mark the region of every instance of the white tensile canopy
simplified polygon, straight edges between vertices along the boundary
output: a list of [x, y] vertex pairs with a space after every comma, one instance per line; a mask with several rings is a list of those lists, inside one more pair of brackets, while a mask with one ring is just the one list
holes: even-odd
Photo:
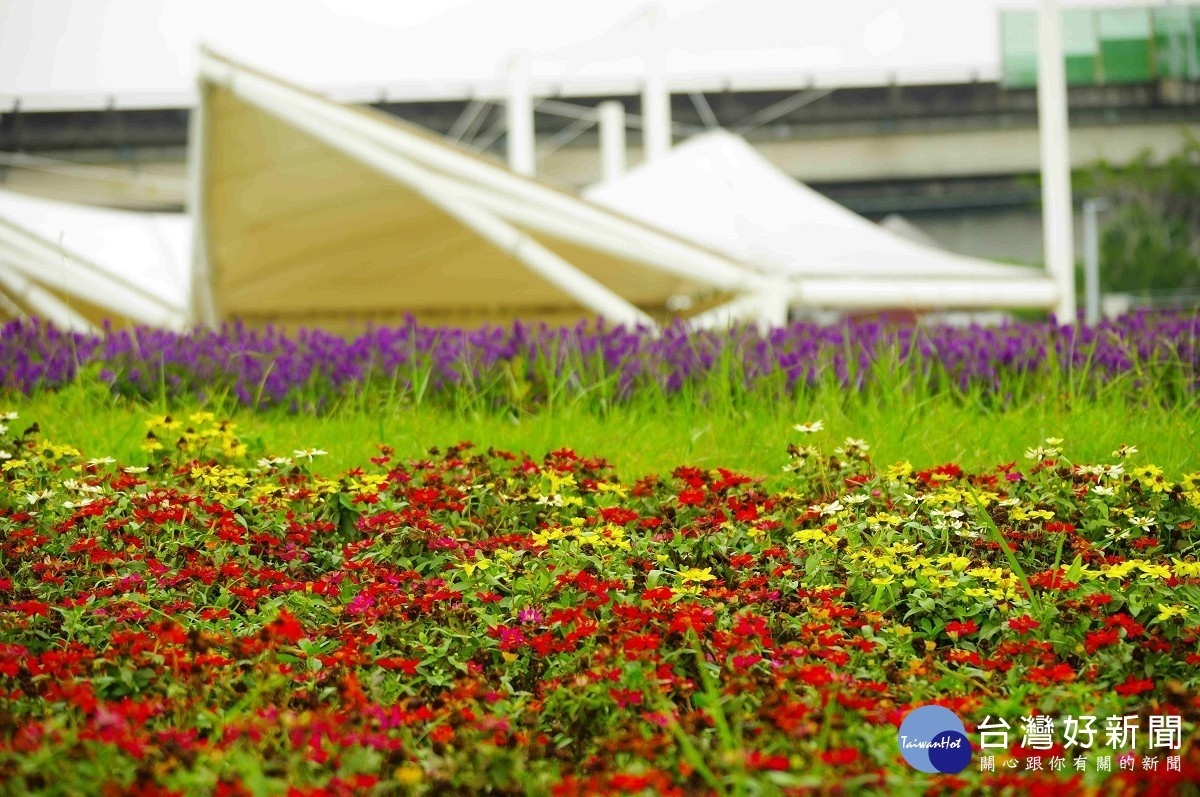
[[87, 330], [105, 319], [174, 328], [183, 327], [187, 317], [187, 274], [189, 270], [191, 223], [182, 215], [102, 209], [40, 199], [0, 189], [0, 317], [42, 316], [67, 329]]
[[342, 105], [203, 51], [190, 145], [190, 218], [77, 207], [0, 192], [0, 314], [39, 314], [72, 328], [88, 327], [105, 317], [169, 327], [228, 320], [342, 328], [397, 320], [410, 313], [427, 322], [463, 323], [520, 318], [563, 321], [603, 315], [610, 323], [650, 324], [682, 314], [693, 325], [722, 325], [738, 321], [783, 324], [791, 307], [834, 309], [1051, 307], [1058, 297], [1055, 285], [1043, 272], [964, 257], [906, 240], [865, 220], [779, 172], [738, 135], [710, 131], [580, 196], [466, 150], [383, 113]]
[[1050, 306], [1058, 292], [1052, 280], [1040, 269], [1005, 265], [952, 253], [905, 238], [860, 216], [782, 173], [742, 138], [724, 130], [714, 130], [689, 139], [668, 154], [584, 191], [589, 200], [638, 218], [706, 246], [787, 283], [792, 305], [826, 306], [832, 308]]
[[234, 316], [254, 323], [317, 324], [341, 328], [370, 321], [391, 322], [410, 312], [423, 321], [463, 322], [520, 317], [565, 320], [600, 315], [615, 323], [652, 324], [678, 306], [711, 307], [743, 295], [764, 293], [766, 281], [734, 259], [602, 207], [454, 145], [381, 112], [341, 105], [206, 52], [200, 56], [200, 98], [191, 141], [194, 222], [193, 317], [206, 324]]

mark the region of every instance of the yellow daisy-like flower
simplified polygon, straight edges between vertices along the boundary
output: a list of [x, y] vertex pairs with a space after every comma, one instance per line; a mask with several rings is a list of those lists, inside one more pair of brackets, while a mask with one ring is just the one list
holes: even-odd
[[1160, 564], [1153, 564], [1146, 562], [1140, 562], [1139, 568], [1144, 576], [1152, 578], [1163, 579], [1171, 578], [1171, 571], [1167, 566]]
[[480, 557], [472, 561], [464, 561], [459, 566], [468, 576], [472, 575], [476, 569], [482, 570], [486, 570], [492, 562], [485, 557]]
[[1174, 617], [1186, 618], [1190, 616], [1191, 607], [1183, 604], [1160, 604], [1156, 605], [1160, 612], [1155, 619], [1160, 622], [1167, 620]]
[[792, 539], [802, 543], [807, 542], [815, 542], [824, 540], [828, 538], [828, 534], [820, 529], [803, 529], [796, 532], [792, 535]]
[[1179, 578], [1200, 577], [1200, 561], [1187, 562], [1176, 558], [1172, 558], [1174, 575]]
[[704, 582], [712, 580], [716, 578], [711, 572], [711, 568], [688, 568], [677, 573], [679, 578], [682, 582]]
[[937, 561], [940, 564], [949, 566], [953, 572], [963, 572], [971, 565], [971, 561], [968, 557], [950, 554], [939, 557]]

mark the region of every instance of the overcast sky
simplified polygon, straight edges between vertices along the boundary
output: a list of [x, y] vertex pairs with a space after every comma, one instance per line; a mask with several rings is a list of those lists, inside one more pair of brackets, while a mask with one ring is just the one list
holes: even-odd
[[[646, 0], [181, 0], [0, 0], [0, 112], [19, 96], [25, 108], [102, 106], [112, 96], [117, 105], [154, 104], [154, 97], [187, 97], [194, 81], [197, 43], [203, 42], [228, 55], [301, 84], [335, 93], [356, 88], [373, 97], [385, 90], [396, 95], [419, 86], [459, 94], [467, 84], [497, 80], [515, 53], [528, 53], [535, 76], [568, 80], [637, 75], [654, 41], [666, 43], [668, 72], [673, 76], [708, 75], [794, 74], [798, 85], [810, 78], [831, 81], [892, 73], [905, 82], [926, 73], [995, 76], [999, 63], [998, 8], [1035, 8], [1036, 0], [668, 0], [657, 3], [660, 23], [652, 34]], [[1062, 0], [1063, 7], [1162, 5], [1151, 0]]]

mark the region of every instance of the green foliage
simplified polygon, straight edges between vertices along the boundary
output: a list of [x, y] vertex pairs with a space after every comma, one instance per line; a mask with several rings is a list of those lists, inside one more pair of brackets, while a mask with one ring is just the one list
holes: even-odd
[[1084, 188], [1112, 201], [1101, 235], [1102, 284], [1105, 290], [1127, 292], [1149, 291], [1188, 294], [1200, 291], [1200, 138], [1188, 133], [1183, 148], [1161, 164], [1156, 163], [1151, 152], [1146, 149], [1128, 166], [1118, 168], [1103, 162], [1083, 182]]
[[[1164, 407], [1146, 385], [1164, 386], [1154, 373], [1140, 372], [1116, 379], [1092, 396], [1071, 387], [1087, 375], [1051, 380], [1038, 388], [1011, 379], [1006, 391], [1027, 396], [1002, 407], [989, 406], [982, 396], [911, 389], [903, 372], [881, 379], [875, 391], [847, 392], [830, 387], [783, 402], [758, 393], [741, 401], [702, 402], [695, 397], [662, 400], [652, 397], [611, 407], [607, 412], [569, 402], [516, 416], [428, 406], [347, 403], [324, 415], [291, 414], [279, 409], [252, 410], [235, 406], [214, 408], [254, 433], [246, 438], [252, 450], [290, 451], [319, 445], [330, 452], [313, 463], [315, 470], [332, 475], [375, 455], [375, 441], [386, 440], [401, 457], [419, 457], [430, 448], [469, 439], [516, 451], [548, 451], [568, 440], [581, 452], [604, 452], [624, 477], [667, 471], [681, 463], [702, 467], [726, 466], [757, 475], [782, 477], [775, 453], [787, 445], [792, 424], [821, 419], [834, 438], [863, 437], [871, 441], [872, 453], [887, 462], [907, 458], [920, 468], [952, 461], [978, 468], [1021, 457], [1020, 442], [1034, 435], [1058, 434], [1078, 442], [1081, 457], [1101, 458], [1125, 442], [1142, 441], [1145, 454], [1174, 474], [1193, 469], [1200, 458], [1200, 406], [1191, 401]], [[82, 381], [57, 391], [7, 397], [0, 406], [37, 419], [50, 439], [73, 439], [88, 456], [106, 454], [141, 463], [148, 411], [166, 412], [183, 419], [202, 407], [181, 399], [163, 407], [107, 395], [94, 395]]]

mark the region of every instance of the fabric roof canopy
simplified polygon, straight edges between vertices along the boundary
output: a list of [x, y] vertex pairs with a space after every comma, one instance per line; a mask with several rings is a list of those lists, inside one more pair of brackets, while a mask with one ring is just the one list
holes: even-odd
[[56, 202], [0, 190], [0, 315], [9, 317], [28, 314], [44, 316], [69, 329], [86, 329], [106, 319], [176, 328], [185, 324], [187, 308], [186, 292], [190, 255], [191, 223], [181, 215], [108, 210]]
[[196, 314], [203, 321], [236, 316], [253, 322], [316, 323], [336, 327], [394, 320], [409, 312], [430, 321], [463, 321], [522, 317], [564, 319], [600, 315], [621, 323], [648, 323], [667, 314], [673, 298], [686, 296], [698, 307], [761, 287], [761, 278], [731, 259], [588, 202], [443, 141], [383, 113], [339, 105], [207, 53], [201, 63], [201, 105], [194, 142], [197, 223]]
[[738, 135], [722, 130], [714, 130], [691, 138], [660, 159], [643, 164], [616, 179], [590, 187], [584, 195], [592, 201], [639, 218], [769, 272], [789, 277], [828, 278], [1018, 279], [1051, 284], [1042, 270], [997, 264], [924, 245], [901, 236], [858, 215], [781, 172]]
[[394, 321], [409, 313], [429, 322], [469, 323], [517, 318], [566, 321], [601, 315], [613, 323], [652, 324], [687, 306], [695, 325], [719, 325], [744, 320], [781, 324], [790, 305], [837, 308], [1053, 306], [1057, 289], [1043, 272], [967, 258], [903, 239], [835, 204], [776, 170], [739, 137], [712, 131], [580, 197], [453, 145], [383, 113], [343, 106], [205, 52], [201, 55], [200, 105], [192, 117], [190, 221], [179, 217], [78, 207], [0, 192], [0, 315], [37, 314], [79, 329], [106, 317], [170, 327], [227, 320], [341, 328]]

